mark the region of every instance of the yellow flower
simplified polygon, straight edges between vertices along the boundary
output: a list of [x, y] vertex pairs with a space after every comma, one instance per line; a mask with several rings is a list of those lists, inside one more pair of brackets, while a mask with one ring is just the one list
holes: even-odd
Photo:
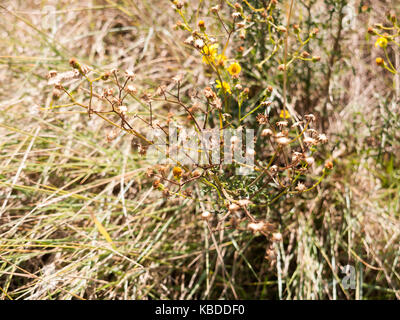
[[288, 111], [286, 110], [281, 110], [280, 114], [280, 118], [282, 118], [286, 119], [290, 118], [290, 115]]
[[376, 64], [379, 66], [383, 66], [384, 65], [384, 61], [381, 57], [377, 57], [376, 60]]
[[231, 94], [231, 90], [230, 86], [227, 82], [223, 81], [221, 86], [221, 82], [218, 80], [216, 80], [217, 85], [216, 88], [223, 88], [224, 91], [229, 93], [230, 94]]
[[181, 168], [176, 166], [176, 167], [173, 168], [173, 174], [176, 179], [180, 179], [182, 175], [182, 170]]
[[222, 66], [224, 65], [226, 60], [227, 60], [226, 56], [222, 54], [219, 54], [216, 58], [216, 65], [218, 66]]
[[214, 63], [216, 57], [218, 53], [218, 44], [213, 44], [209, 46], [207, 45], [206, 44], [203, 48], [203, 56], [202, 61], [207, 64]]
[[375, 43], [375, 47], [379, 47], [378, 46], [382, 48], [386, 48], [387, 46], [388, 41], [387, 39], [383, 37], [379, 37]]
[[232, 63], [227, 69], [229, 73], [233, 76], [234, 76], [238, 75], [241, 71], [241, 66], [236, 62]]
[[204, 20], [200, 20], [198, 23], [199, 28], [203, 31], [204, 31], [206, 27], [205, 28], [205, 24]]

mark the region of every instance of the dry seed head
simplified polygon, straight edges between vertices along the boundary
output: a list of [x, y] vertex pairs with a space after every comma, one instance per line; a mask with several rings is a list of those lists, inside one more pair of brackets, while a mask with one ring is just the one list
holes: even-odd
[[242, 200], [238, 200], [238, 204], [242, 207], [245, 207], [251, 204], [252, 202], [250, 200], [246, 199], [240, 199]]
[[307, 114], [309, 115], [305, 115], [304, 118], [308, 121], [312, 122], [315, 121], [315, 116], [312, 114]]
[[125, 105], [120, 106], [119, 107], [118, 106], [119, 112], [123, 114], [127, 112], [128, 109], [127, 108]]
[[309, 166], [313, 165], [315, 161], [313, 157], [307, 157], [306, 156], [305, 161]]
[[217, 5], [212, 7], [211, 7], [210, 11], [212, 11], [210, 12], [215, 14], [218, 13], [219, 9], [219, 6]]
[[291, 127], [293, 128], [298, 127], [304, 122], [300, 121], [296, 121], [298, 122], [293, 123]]
[[311, 134], [309, 135], [311, 136], [319, 134], [318, 133], [315, 129], [309, 128], [311, 129], [307, 129], [307, 133]]
[[315, 145], [317, 144], [317, 140], [314, 139], [310, 137], [306, 136], [305, 135], [303, 142], [306, 144], [304, 145], [310, 146]]
[[208, 100], [213, 100], [217, 97], [215, 93], [211, 88], [212, 87], [208, 87], [204, 88], [203, 92], [205, 96]]
[[239, 205], [235, 204], [236, 203], [231, 203], [228, 208], [229, 212], [233, 213], [237, 212], [240, 208]]
[[134, 80], [135, 76], [136, 77], [135, 73], [131, 70], [126, 70], [125, 73], [128, 79], [129, 78], [130, 80]]
[[108, 96], [112, 96], [114, 93], [114, 89], [112, 88], [104, 88], [103, 90], [103, 94], [106, 98]]
[[274, 241], [278, 242], [282, 241], [282, 234], [278, 232], [274, 233], [273, 233], [272, 237], [272, 241]]
[[54, 77], [58, 75], [56, 74], [58, 74], [56, 70], [50, 70], [47, 75], [48, 80], [49, 79]]
[[240, 17], [241, 15], [241, 13], [239, 12], [235, 12], [232, 14], [232, 18], [235, 19]]
[[187, 45], [194, 45], [195, 39], [194, 40], [193, 36], [190, 36], [183, 42]]
[[254, 232], [254, 233], [259, 232], [263, 230], [265, 226], [265, 223], [261, 221], [257, 223], [253, 222], [248, 224], [248, 229]]
[[318, 136], [318, 140], [322, 143], [327, 143], [328, 141], [328, 139], [326, 135], [324, 134], [319, 134]]
[[303, 158], [303, 154], [299, 152], [294, 152], [292, 156], [292, 162], [296, 162], [301, 159]]
[[268, 117], [265, 115], [260, 113], [260, 114], [257, 115], [256, 119], [258, 123], [262, 125], [263, 124], [267, 124], [268, 122]]
[[128, 85], [126, 89], [125, 90], [127, 93], [135, 95], [137, 92], [136, 86], [135, 88], [133, 85]]
[[220, 110], [222, 110], [222, 100], [220, 98], [216, 98], [215, 100], [211, 102], [211, 105], [217, 109]]
[[306, 187], [303, 183], [299, 182], [296, 187], [295, 189], [300, 192], [302, 192], [306, 190]]
[[203, 49], [203, 48], [205, 45], [204, 41], [201, 39], [197, 39], [196, 41], [195, 39], [194, 46], [198, 49]]
[[55, 76], [49, 78], [48, 84], [50, 85], [54, 85], [58, 83], [61, 85], [62, 82], [65, 81], [79, 78], [81, 75], [80, 71], [76, 69], [75, 70], [63, 72], [64, 73], [59, 73]]
[[201, 218], [204, 220], [209, 220], [212, 216], [210, 212], [208, 211], [204, 211], [203, 213], [202, 211]]
[[271, 173], [275, 173], [278, 172], [278, 166], [276, 165], [272, 165], [274, 166], [271, 166], [269, 170]]
[[287, 127], [288, 126], [288, 122], [286, 121], [280, 121], [276, 123], [277, 126], [282, 129], [283, 127]]
[[281, 146], [287, 145], [289, 144], [291, 140], [288, 138], [284, 136], [276, 138], [276, 142], [281, 145], [283, 145]]
[[237, 25], [238, 28], [244, 28], [246, 25], [244, 21], [240, 21], [242, 22], [238, 22]]
[[273, 133], [272, 130], [267, 128], [268, 129], [264, 129], [261, 133], [261, 136], [264, 137], [270, 136], [274, 134]]

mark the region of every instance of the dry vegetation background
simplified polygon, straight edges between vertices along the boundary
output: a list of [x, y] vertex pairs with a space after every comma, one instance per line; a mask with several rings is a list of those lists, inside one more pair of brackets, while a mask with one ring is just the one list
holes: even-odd
[[[196, 201], [176, 197], [166, 198], [152, 187], [152, 180], [146, 176], [147, 166], [127, 135], [120, 135], [109, 143], [106, 138], [109, 129], [103, 121], [75, 107], [47, 110], [53, 90], [46, 77], [49, 70], [70, 71], [69, 59], [73, 57], [99, 71], [134, 68], [137, 88], [155, 88], [161, 84], [169, 84], [179, 72], [185, 71], [184, 85], [187, 89], [194, 84], [201, 90], [210, 80], [200, 56], [182, 44], [186, 34], [173, 28], [179, 17], [169, 1], [142, 0], [100, 1], [16, 1], [0, 1], [0, 299], [353, 299], [400, 299], [400, 210], [399, 113], [396, 90], [391, 88], [393, 77], [374, 63], [379, 50], [373, 46], [376, 39], [367, 34], [367, 26], [384, 20], [387, 9], [400, 10], [397, 1], [344, 1], [355, 13], [337, 36], [339, 14], [335, 12], [327, 29], [321, 28], [320, 37], [312, 52], [321, 56], [321, 63], [311, 71], [305, 67], [290, 83], [291, 103], [300, 114], [314, 112], [322, 121], [321, 125], [330, 140], [320, 157], [334, 161], [332, 173], [311, 193], [286, 202], [275, 210], [282, 216], [282, 241], [274, 244], [275, 261], [264, 259], [269, 240], [260, 235], [227, 229], [211, 232], [200, 218], [201, 208]], [[305, 1], [295, 1], [294, 21], [307, 11], [304, 6], [311, 3], [312, 19], [326, 23], [329, 4], [325, 1]], [[222, 12], [231, 13], [223, 1], [189, 1], [189, 6], [199, 10], [199, 15], [211, 23], [209, 12], [211, 4], [222, 4]], [[343, 288], [341, 267], [348, 264], [355, 267], [356, 289]], [[106, 229], [115, 246], [111, 246], [99, 230], [99, 223]], [[159, 103], [153, 111], [168, 118], [168, 111]], [[252, 89], [267, 84], [250, 77]], [[288, 1], [278, 1], [284, 13]], [[396, 52], [391, 52], [393, 61], [400, 62]]]

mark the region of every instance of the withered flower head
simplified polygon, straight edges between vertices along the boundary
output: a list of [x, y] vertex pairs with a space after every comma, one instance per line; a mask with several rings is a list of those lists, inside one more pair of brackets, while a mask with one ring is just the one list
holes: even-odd
[[267, 129], [262, 130], [261, 135], [263, 137], [265, 137], [273, 135], [273, 133], [271, 129], [267, 128]]
[[312, 122], [315, 121], [315, 116], [312, 114], [307, 114], [309, 115], [305, 115], [304, 118], [308, 121]]
[[211, 88], [212, 87], [207, 87], [205, 88], [204, 88], [203, 92], [205, 96], [208, 100], [214, 100], [216, 98], [216, 94], [215, 93]]
[[268, 118], [265, 114], [261, 114], [261, 113], [257, 115], [256, 119], [258, 123], [262, 125], [263, 124], [267, 124], [268, 122]]
[[203, 211], [201, 215], [201, 218], [204, 220], [209, 220], [212, 216], [210, 212], [208, 211]]
[[302, 192], [306, 190], [306, 187], [303, 183], [299, 182], [296, 187], [295, 189], [300, 192]]

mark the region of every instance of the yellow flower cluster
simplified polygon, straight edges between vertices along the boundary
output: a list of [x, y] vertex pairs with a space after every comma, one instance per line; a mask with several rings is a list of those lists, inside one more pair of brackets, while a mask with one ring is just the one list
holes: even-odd
[[233, 76], [237, 76], [241, 71], [241, 66], [236, 62], [232, 63], [227, 69], [229, 73]]
[[286, 119], [290, 118], [290, 115], [288, 111], [286, 110], [281, 110], [280, 114], [280, 118]]
[[[225, 63], [227, 59], [224, 54], [218, 54], [218, 43], [209, 45], [205, 45], [202, 49], [202, 61], [209, 65], [213, 65], [217, 67], [224, 67]], [[241, 71], [241, 67], [239, 63], [233, 61], [226, 70], [232, 77], [237, 78]], [[226, 93], [232, 94], [230, 84], [224, 81], [216, 80], [216, 88], [222, 89]]]
[[205, 45], [203, 48], [203, 56], [202, 61], [207, 64], [224, 65], [226, 58], [223, 54], [218, 54], [218, 44], [213, 44], [211, 45]]
[[383, 37], [379, 37], [375, 43], [375, 47], [377, 47], [386, 48], [388, 43], [388, 40], [387, 39]]
[[221, 86], [221, 82], [218, 80], [216, 80], [217, 85], [216, 88], [220, 88], [224, 90], [224, 91], [229, 93], [230, 94], [231, 94], [231, 90], [230, 86], [227, 82], [223, 81]]

